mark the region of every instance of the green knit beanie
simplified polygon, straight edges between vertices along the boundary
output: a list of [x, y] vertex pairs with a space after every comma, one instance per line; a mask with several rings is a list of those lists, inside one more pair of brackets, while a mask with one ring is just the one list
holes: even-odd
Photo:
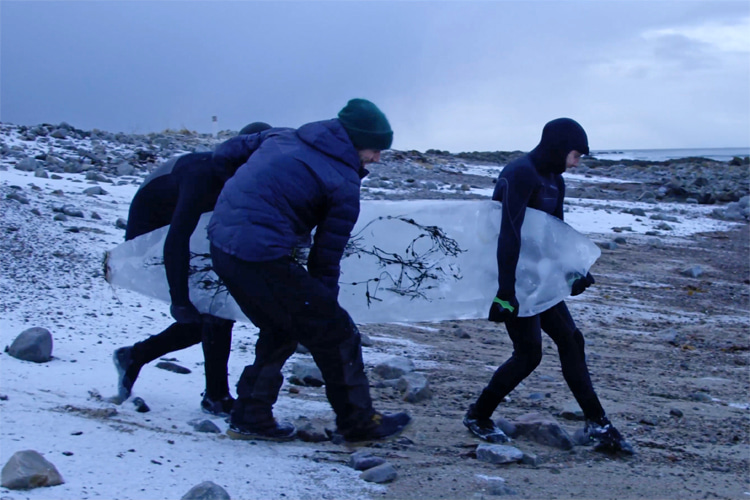
[[356, 98], [350, 100], [344, 108], [338, 113], [338, 117], [356, 150], [370, 149], [378, 151], [390, 149], [393, 138], [393, 132], [385, 115], [370, 101], [363, 99]]

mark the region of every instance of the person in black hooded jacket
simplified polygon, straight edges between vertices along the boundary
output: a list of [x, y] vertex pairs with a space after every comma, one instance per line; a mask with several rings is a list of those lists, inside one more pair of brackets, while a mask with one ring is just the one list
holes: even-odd
[[[125, 238], [127, 241], [164, 226], [170, 225], [164, 244], [164, 261], [171, 299], [170, 313], [176, 321], [163, 331], [131, 346], [119, 348], [114, 353], [113, 358], [118, 374], [118, 395], [121, 402], [129, 397], [139, 372], [144, 365], [168, 353], [186, 348], [201, 342], [204, 350], [206, 387], [201, 405], [205, 412], [219, 416], [228, 416], [234, 401], [229, 391], [227, 380], [227, 366], [231, 345], [232, 321], [199, 312], [190, 300], [188, 286], [189, 264], [190, 259], [189, 240], [202, 214], [213, 210], [225, 182], [233, 175], [237, 165], [215, 160], [212, 152], [186, 154], [165, 162], [148, 176], [138, 190], [130, 206]], [[267, 123], [254, 122], [240, 130], [240, 136], [253, 135], [271, 128]]]
[[[527, 207], [541, 210], [562, 220], [565, 186], [562, 175], [569, 168], [577, 166], [582, 155], [589, 153], [587, 136], [580, 124], [570, 118], [560, 118], [549, 122], [544, 126], [541, 141], [530, 153], [509, 163], [499, 175], [492, 199], [502, 202], [502, 217], [497, 249], [498, 275], [498, 291], [491, 305], [488, 320], [495, 322], [504, 322], [514, 348], [510, 358], [499, 367], [474, 404], [470, 405], [463, 423], [473, 433], [482, 439], [492, 442], [505, 442], [510, 440], [491, 419], [492, 414], [503, 399], [539, 365], [542, 355], [541, 330], [547, 333], [557, 345], [564, 378], [586, 417], [585, 436], [600, 449], [633, 453], [632, 448], [607, 418], [593, 387], [585, 360], [584, 337], [573, 320], [564, 301], [535, 316], [521, 318], [517, 316], [519, 304], [515, 296], [515, 277], [521, 242], [521, 229]], [[578, 295], [595, 282], [590, 273], [571, 280], [572, 295]]]

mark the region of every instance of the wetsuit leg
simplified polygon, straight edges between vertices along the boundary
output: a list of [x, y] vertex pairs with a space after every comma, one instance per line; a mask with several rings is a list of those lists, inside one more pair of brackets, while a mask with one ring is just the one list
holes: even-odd
[[169, 353], [186, 348], [201, 342], [202, 330], [201, 323], [188, 324], [172, 323], [168, 328], [156, 335], [151, 336], [145, 340], [134, 344], [132, 350], [133, 361], [141, 366]]
[[577, 328], [564, 302], [562, 302], [540, 314], [542, 328], [556, 344], [558, 349], [563, 375], [569, 387], [587, 419], [595, 421], [599, 421], [605, 414], [600, 402], [594, 390], [593, 386], [585, 359], [585, 344], [583, 335]]
[[510, 358], [498, 368], [476, 402], [474, 409], [474, 413], [477, 418], [489, 418], [502, 400], [507, 395], [539, 365], [542, 357], [542, 350], [540, 320], [539, 316], [522, 318], [515, 318], [508, 320], [505, 324], [509, 335], [513, 343], [513, 352]]
[[206, 314], [202, 318], [202, 345], [205, 363], [206, 396], [213, 401], [217, 401], [229, 395], [227, 366], [231, 348], [232, 329], [234, 321], [229, 320]]

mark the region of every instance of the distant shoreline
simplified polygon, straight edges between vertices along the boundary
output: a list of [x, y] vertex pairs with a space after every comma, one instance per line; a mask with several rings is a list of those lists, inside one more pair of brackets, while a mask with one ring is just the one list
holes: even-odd
[[602, 160], [634, 160], [657, 161], [665, 161], [683, 158], [703, 158], [712, 159], [718, 161], [731, 161], [734, 157], [744, 158], [750, 156], [750, 147], [728, 147], [724, 148], [676, 148], [654, 149], [626, 149], [596, 150], [591, 152], [590, 156]]
[[[93, 138], [129, 144], [134, 139], [141, 139], [146, 146], [172, 140], [206, 148], [210, 148], [236, 135], [238, 131], [222, 130], [216, 134], [202, 133], [186, 129], [176, 130], [167, 129], [161, 132], [141, 133], [130, 134], [121, 132], [115, 133], [97, 129], [82, 130], [63, 122], [59, 124], [18, 125], [8, 122], [0, 122], [0, 129], [6, 132], [13, 130], [21, 136], [22, 140], [31, 141], [38, 137], [48, 137], [61, 139], [76, 138]], [[746, 165], [750, 156], [750, 146], [744, 147], [698, 148], [628, 149], [613, 148], [601, 150], [593, 150], [589, 156], [592, 161], [625, 161], [668, 162], [674, 160], [700, 158], [729, 163], [738, 157]], [[467, 159], [505, 163], [528, 152], [526, 151], [465, 151], [454, 153], [437, 149], [428, 149], [423, 153], [418, 154], [445, 156]], [[392, 150], [408, 154], [410, 150]]]

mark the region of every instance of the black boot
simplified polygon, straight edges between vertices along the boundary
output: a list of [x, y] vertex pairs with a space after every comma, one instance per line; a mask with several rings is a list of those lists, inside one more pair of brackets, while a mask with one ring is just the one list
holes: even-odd
[[584, 436], [593, 444], [596, 451], [600, 451], [613, 453], [620, 452], [631, 455], [635, 453], [633, 448], [622, 436], [606, 417], [602, 417], [598, 422], [587, 421], [584, 428]]
[[398, 436], [408, 427], [412, 420], [408, 413], [404, 412], [392, 414], [383, 414], [375, 411], [370, 417], [346, 426], [337, 428], [337, 433], [342, 436], [344, 441], [355, 443], [386, 440]]
[[113, 359], [118, 375], [118, 394], [120, 402], [125, 401], [131, 394], [132, 388], [142, 366], [134, 360], [132, 347], [123, 347], [116, 350], [113, 355]]
[[296, 429], [294, 425], [288, 422], [277, 422], [273, 416], [271, 408], [262, 405], [256, 404], [246, 399], [237, 399], [231, 412], [230, 424], [227, 434], [230, 438], [240, 440], [255, 440], [288, 441], [293, 440], [296, 436]]
[[280, 441], [290, 441], [296, 438], [296, 429], [294, 425], [289, 422], [284, 422], [278, 423], [274, 418], [273, 421], [263, 426], [251, 424], [230, 424], [227, 434], [231, 439], [240, 440], [257, 440]]
[[228, 417], [232, 410], [235, 400], [232, 396], [228, 394], [222, 397], [223, 398], [214, 399], [205, 394], [201, 402], [201, 407], [203, 412], [220, 417]]
[[468, 430], [481, 439], [491, 443], [505, 443], [511, 440], [494, 422], [491, 418], [483, 417], [478, 416], [475, 411], [475, 405], [471, 404], [463, 420], [463, 424], [467, 427]]

